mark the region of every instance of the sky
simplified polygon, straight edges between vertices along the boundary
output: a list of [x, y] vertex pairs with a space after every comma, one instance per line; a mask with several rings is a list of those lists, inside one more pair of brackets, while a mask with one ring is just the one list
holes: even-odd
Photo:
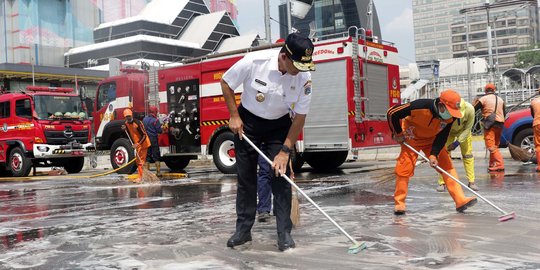
[[[415, 62], [413, 22], [412, 17], [412, 0], [374, 0], [374, 4], [378, 13], [382, 34], [383, 40], [395, 43], [398, 49], [401, 65]], [[238, 21], [239, 29], [241, 34], [248, 34], [257, 33], [263, 38], [265, 37], [264, 22], [264, 13], [263, 0], [236, 0], [238, 11]], [[282, 0], [270, 0], [271, 17], [277, 21], [279, 17], [278, 14], [278, 6]], [[279, 24], [272, 20], [271, 25], [272, 40], [277, 40], [279, 33]]]

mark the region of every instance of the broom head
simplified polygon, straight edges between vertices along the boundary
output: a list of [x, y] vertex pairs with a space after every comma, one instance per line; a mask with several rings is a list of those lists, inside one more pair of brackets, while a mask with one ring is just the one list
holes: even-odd
[[143, 169], [143, 173], [142, 182], [147, 183], [155, 183], [160, 182], [159, 176], [158, 178], [154, 173], [153, 173], [146, 169]]
[[127, 176], [127, 180], [134, 183], [156, 183], [160, 182], [160, 181], [159, 177], [158, 177], [147, 169], [144, 168], [143, 171], [142, 180], [140, 181], [137, 173], [132, 174]]
[[533, 156], [533, 154], [524, 149], [521, 148], [521, 147], [511, 144], [509, 144], [509, 151], [511, 155], [511, 157], [515, 160], [523, 162], [527, 162], [531, 160]]
[[291, 208], [291, 212], [290, 216], [292, 223], [295, 228], [299, 226], [300, 224], [300, 217], [299, 202], [298, 198], [297, 191], [293, 189], [292, 193]]

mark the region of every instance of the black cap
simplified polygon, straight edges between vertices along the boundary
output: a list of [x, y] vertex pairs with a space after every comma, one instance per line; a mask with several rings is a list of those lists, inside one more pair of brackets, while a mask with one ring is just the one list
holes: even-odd
[[292, 60], [294, 65], [298, 70], [303, 71], [315, 71], [315, 66], [312, 60], [312, 53], [313, 55], [314, 46], [310, 39], [303, 37], [296, 33], [291, 33], [287, 38], [284, 45], [285, 51], [288, 57]]

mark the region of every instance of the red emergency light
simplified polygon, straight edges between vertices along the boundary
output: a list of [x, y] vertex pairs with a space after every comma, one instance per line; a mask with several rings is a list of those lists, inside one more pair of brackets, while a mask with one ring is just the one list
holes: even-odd
[[371, 29], [367, 29], [366, 32], [366, 36], [368, 37], [372, 37], [373, 35], [373, 33]]
[[74, 92], [74, 89], [73, 88], [63, 87], [55, 87], [37, 86], [27, 86], [26, 89], [27, 91], [42, 92], [55, 92], [70, 93]]

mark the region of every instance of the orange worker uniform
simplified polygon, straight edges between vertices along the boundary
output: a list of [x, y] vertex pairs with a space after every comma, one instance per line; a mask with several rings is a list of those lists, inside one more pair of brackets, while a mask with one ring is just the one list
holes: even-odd
[[495, 95], [495, 85], [489, 82], [485, 87], [486, 94], [474, 102], [475, 111], [481, 109], [483, 120], [493, 113], [495, 113], [495, 123], [488, 129], [484, 128], [484, 138], [486, 147], [490, 153], [488, 171], [504, 171], [504, 161], [501, 153], [499, 147], [501, 136], [503, 130], [506, 112], [505, 104], [503, 99]]
[[537, 162], [537, 167], [536, 171], [540, 173], [540, 97], [539, 97], [532, 99], [530, 106], [531, 114], [533, 118], [533, 126], [534, 142], [536, 154]]
[[[461, 98], [458, 93], [452, 90], [442, 91], [440, 98], [432, 99], [419, 99], [403, 105], [397, 105], [389, 109], [387, 115], [389, 125], [397, 141], [401, 143], [403, 140], [418, 151], [422, 151], [429, 156], [430, 160], [434, 159], [438, 161], [438, 165], [453, 176], [458, 177], [446, 148], [444, 147], [455, 117], [463, 117], [459, 109]], [[395, 215], [404, 214], [406, 208], [405, 201], [408, 191], [409, 178], [413, 176], [418, 155], [402, 144], [395, 170], [396, 178], [396, 186], [394, 196], [395, 206], [394, 211]], [[476, 197], [466, 198], [461, 186], [446, 175], [442, 174], [443, 179], [451, 196], [455, 203], [457, 212], [461, 212], [476, 203]], [[443, 114], [440, 107], [446, 108]]]
[[151, 144], [149, 137], [147, 135], [146, 131], [142, 122], [137, 119], [134, 119], [131, 109], [124, 109], [124, 117], [126, 118], [125, 125], [129, 135], [131, 142], [134, 144], [136, 152], [136, 160], [139, 178], [139, 181], [142, 180], [143, 171], [143, 167], [147, 156], [147, 151]]

